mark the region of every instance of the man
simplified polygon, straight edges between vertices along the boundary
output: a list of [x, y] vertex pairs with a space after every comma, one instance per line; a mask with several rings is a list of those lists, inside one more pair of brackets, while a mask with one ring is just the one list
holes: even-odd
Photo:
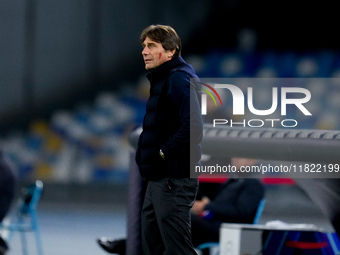
[[198, 179], [190, 177], [190, 168], [199, 163], [201, 152], [200, 144], [202, 137], [203, 123], [196, 89], [190, 86], [190, 78], [197, 78], [193, 68], [185, 62], [181, 56], [181, 41], [175, 30], [169, 26], [159, 25], [151, 25], [143, 31], [140, 38], [143, 48], [142, 53], [145, 65], [145, 69], [151, 71], [147, 76], [150, 82], [150, 96], [147, 103], [143, 124], [143, 131], [140, 136], [136, 153], [136, 161], [141, 175], [148, 182], [142, 212], [142, 248], [145, 255], [151, 254], [184, 255], [196, 254], [191, 241], [190, 210], [195, 200], [198, 187]]
[[[16, 177], [12, 169], [6, 160], [2, 152], [0, 150], [0, 206], [0, 224], [8, 212], [15, 193]], [[8, 250], [8, 246], [4, 239], [0, 236], [0, 255], [3, 255]]]
[[201, 199], [196, 201], [192, 209], [192, 222], [193, 244], [197, 246], [203, 243], [210, 242], [218, 242], [219, 240], [220, 225], [224, 222], [231, 223], [252, 223], [254, 219], [259, 203], [264, 196], [264, 186], [259, 180], [251, 178], [229, 178], [226, 182], [219, 184], [215, 194], [209, 198], [205, 195]]

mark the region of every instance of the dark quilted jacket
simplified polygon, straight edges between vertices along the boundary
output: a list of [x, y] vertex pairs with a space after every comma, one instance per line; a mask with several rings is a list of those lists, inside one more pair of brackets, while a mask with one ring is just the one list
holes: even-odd
[[[190, 78], [197, 78], [193, 68], [184, 61], [181, 57], [177, 57], [152, 70], [147, 76], [150, 82], [150, 96], [146, 108], [146, 112], [143, 123], [143, 131], [139, 138], [138, 147], [136, 155], [136, 161], [142, 176], [147, 179], [154, 180], [166, 177], [173, 177], [178, 178], [185, 177], [189, 177], [189, 171], [192, 166], [199, 164], [199, 160], [201, 155], [201, 148], [200, 144], [202, 137], [203, 123], [199, 105], [198, 90], [194, 86], [190, 86]], [[164, 152], [165, 160], [159, 154], [160, 149]], [[191, 123], [191, 133], [190, 130], [190, 121]]]

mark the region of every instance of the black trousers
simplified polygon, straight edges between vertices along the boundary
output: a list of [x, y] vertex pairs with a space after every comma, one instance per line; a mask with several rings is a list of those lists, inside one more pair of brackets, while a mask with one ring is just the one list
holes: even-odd
[[149, 181], [146, 192], [142, 212], [142, 247], [144, 255], [196, 255], [191, 239], [191, 217], [190, 210], [196, 198], [198, 186], [198, 179], [184, 178], [166, 178], [156, 181]]

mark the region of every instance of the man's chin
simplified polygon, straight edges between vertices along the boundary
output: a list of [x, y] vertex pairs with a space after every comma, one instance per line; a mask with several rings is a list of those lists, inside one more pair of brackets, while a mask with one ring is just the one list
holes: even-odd
[[145, 68], [146, 70], [150, 70], [154, 68], [154, 67], [147, 64], [146, 63]]

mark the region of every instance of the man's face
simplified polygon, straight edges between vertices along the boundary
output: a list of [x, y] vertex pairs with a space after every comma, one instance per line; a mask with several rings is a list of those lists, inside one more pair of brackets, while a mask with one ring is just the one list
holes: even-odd
[[162, 44], [151, 40], [150, 38], [146, 37], [142, 45], [143, 49], [142, 53], [145, 64], [145, 69], [148, 70], [155, 68], [159, 66], [165, 62], [171, 60], [172, 57], [175, 51], [175, 50], [171, 51], [167, 51], [163, 48]]

